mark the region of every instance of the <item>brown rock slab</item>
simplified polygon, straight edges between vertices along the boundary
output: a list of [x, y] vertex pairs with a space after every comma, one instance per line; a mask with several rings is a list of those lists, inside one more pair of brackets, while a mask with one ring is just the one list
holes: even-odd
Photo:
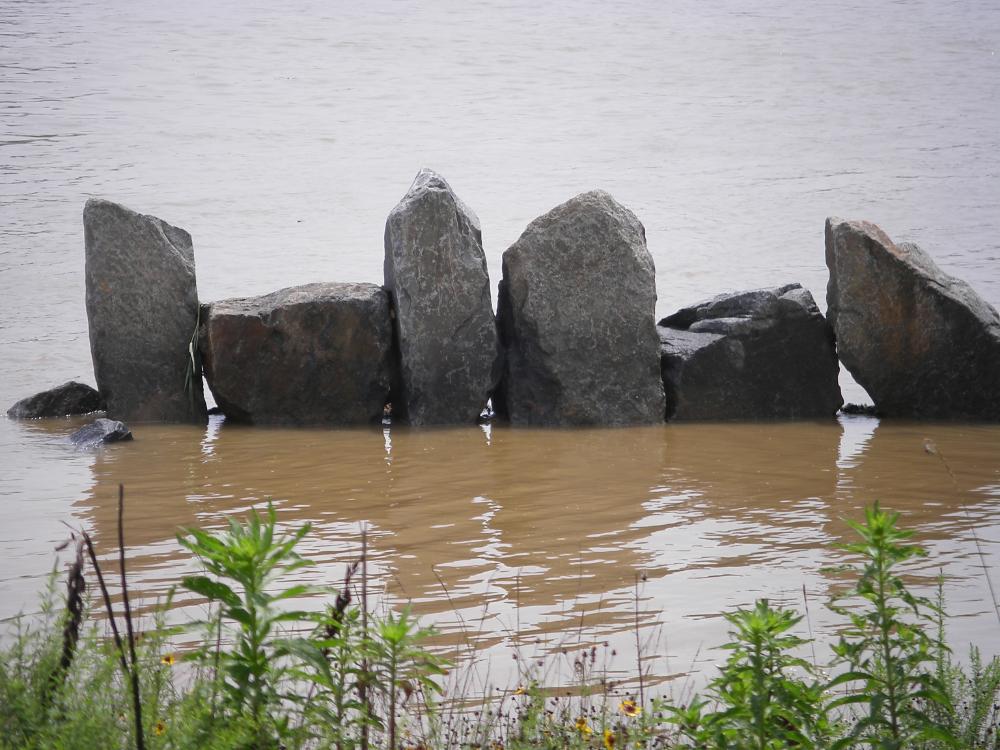
[[353, 425], [374, 423], [381, 419], [393, 379], [392, 335], [388, 295], [375, 284], [349, 283], [317, 283], [284, 289], [259, 297], [223, 300], [203, 306], [201, 344], [206, 380], [227, 419], [258, 424], [310, 424]]
[[827, 292], [828, 316], [835, 332], [840, 359], [861, 386], [868, 391], [880, 416], [1000, 421], [1000, 315], [965, 282], [942, 272], [927, 253], [912, 243], [895, 243], [877, 226], [868, 222], [829, 218], [826, 223], [826, 261], [830, 274]]

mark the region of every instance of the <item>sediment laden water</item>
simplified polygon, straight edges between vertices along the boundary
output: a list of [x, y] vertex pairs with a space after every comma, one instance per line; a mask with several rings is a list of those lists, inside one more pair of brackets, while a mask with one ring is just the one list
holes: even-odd
[[[837, 577], [821, 569], [843, 560], [835, 545], [851, 539], [844, 519], [859, 519], [863, 505], [876, 500], [901, 512], [933, 554], [915, 573], [930, 588], [940, 568], [947, 577], [953, 641], [995, 647], [997, 624], [972, 535], [975, 529], [994, 577], [1000, 567], [1000, 426], [899, 423], [844, 417], [840, 422], [772, 424], [686, 424], [606, 430], [520, 430], [501, 426], [427, 430], [401, 428], [345, 430], [271, 429], [233, 426], [215, 417], [206, 430], [184, 426], [137, 426], [136, 441], [82, 454], [60, 441], [75, 421], [53, 420], [17, 424], [39, 464], [72, 465], [84, 479], [76, 496], [61, 508], [66, 521], [91, 529], [103, 554], [114, 552], [117, 484], [124, 483], [130, 579], [147, 604], [163, 596], [193, 564], [173, 538], [182, 525], [221, 526], [227, 517], [273, 501], [283, 524], [314, 524], [302, 551], [317, 562], [301, 579], [316, 584], [338, 584], [344, 567], [360, 553], [360, 527], [370, 532], [372, 586], [389, 605], [407, 604], [442, 631], [441, 644], [461, 651], [471, 637], [481, 660], [492, 660], [495, 680], [516, 673], [510, 654], [516, 646], [531, 654], [556, 654], [567, 645], [608, 641], [622, 674], [634, 668], [633, 630], [636, 601], [652, 674], [661, 677], [712, 662], [726, 631], [718, 613], [761, 597], [809, 610], [808, 626], [823, 642], [831, 636], [833, 619], [823, 608]], [[2, 616], [13, 614], [39, 588], [51, 549], [66, 530], [50, 524], [50, 536], [19, 541], [26, 554], [9, 557], [3, 578]], [[181, 599], [177, 618], [196, 616], [199, 604]], [[39, 498], [50, 514], [56, 498]], [[35, 528], [24, 516], [13, 523]]]

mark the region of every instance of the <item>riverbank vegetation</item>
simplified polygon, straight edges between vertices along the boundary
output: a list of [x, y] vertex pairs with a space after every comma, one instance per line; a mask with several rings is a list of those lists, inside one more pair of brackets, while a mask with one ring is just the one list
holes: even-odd
[[[556, 695], [526, 671], [520, 683], [490, 697], [445, 693], [447, 665], [427, 644], [429, 634], [406, 609], [379, 613], [368, 605], [366, 548], [335, 591], [291, 583], [310, 562], [296, 551], [310, 527], [282, 531], [272, 508], [230, 521], [225, 532], [185, 529], [177, 538], [200, 561], [202, 572], [179, 580], [179, 589], [208, 602], [206, 619], [179, 629], [166, 626], [167, 602], [140, 633], [131, 612], [123, 552], [118, 556], [122, 601], [116, 611], [89, 535], [78, 535], [62, 596], [54, 576], [40, 616], [16, 618], [0, 647], [0, 748], [184, 748], [482, 749], [564, 748], [616, 750], [620, 748], [1000, 748], [1000, 659], [983, 660], [975, 649], [960, 660], [946, 646], [943, 583], [936, 601], [916, 594], [903, 579], [907, 563], [926, 554], [900, 526], [898, 516], [875, 505], [854, 528], [857, 540], [845, 548], [854, 562], [841, 571], [848, 583], [829, 605], [844, 620], [831, 664], [802, 657], [808, 641], [797, 634], [803, 616], [764, 600], [724, 615], [731, 629], [728, 656], [702, 692], [682, 701], [647, 696], [641, 678], [635, 695], [610, 690], [607, 681], [587, 679], [595, 654], [580, 653], [580, 684], [573, 696]], [[295, 609], [305, 596], [325, 595], [330, 604], [321, 612]], [[180, 637], [197, 643], [178, 655], [170, 646]], [[90, 606], [102, 608], [107, 618], [97, 621]]]

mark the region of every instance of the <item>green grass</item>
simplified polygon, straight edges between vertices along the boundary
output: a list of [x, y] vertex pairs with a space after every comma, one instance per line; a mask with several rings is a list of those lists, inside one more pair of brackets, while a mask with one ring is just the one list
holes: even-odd
[[[80, 539], [62, 596], [54, 575], [39, 617], [16, 619], [0, 653], [0, 748], [208, 748], [465, 749], [574, 748], [855, 748], [999, 748], [1000, 660], [985, 662], [974, 648], [965, 666], [954, 659], [945, 642], [943, 592], [935, 602], [912, 593], [902, 577], [909, 562], [926, 554], [899, 525], [899, 517], [875, 505], [854, 528], [858, 540], [847, 547], [851, 586], [829, 604], [844, 620], [832, 663], [819, 665], [799, 657], [808, 641], [794, 634], [802, 615], [760, 599], [753, 607], [723, 613], [730, 627], [727, 659], [701, 693], [681, 703], [589, 692], [584, 679], [576, 696], [557, 696], [535, 681], [469, 708], [477, 696], [441, 694], [446, 665], [426, 645], [431, 634], [407, 611], [375, 613], [367, 602], [366, 554], [348, 568], [339, 591], [282, 584], [310, 562], [296, 552], [309, 527], [280, 533], [272, 507], [233, 521], [221, 534], [187, 528], [178, 539], [201, 563], [203, 573], [181, 579], [180, 587], [208, 602], [208, 617], [183, 629], [197, 643], [183, 654], [183, 670], [169, 644], [180, 633], [164, 624], [167, 601], [140, 637], [125, 605], [123, 617], [96, 623], [89, 610], [95, 582], [109, 611], [110, 601], [96, 555], [83, 562], [89, 538]], [[307, 594], [327, 595], [331, 604], [321, 613], [295, 609], [295, 601]], [[113, 622], [115, 637], [105, 635]]]

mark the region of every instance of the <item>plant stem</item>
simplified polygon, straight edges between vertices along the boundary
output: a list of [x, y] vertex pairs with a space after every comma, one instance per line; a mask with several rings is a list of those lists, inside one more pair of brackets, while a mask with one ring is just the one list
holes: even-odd
[[107, 613], [115, 644], [118, 651], [123, 674], [126, 679], [130, 679], [130, 671], [123, 644], [115, 619], [110, 597], [104, 580], [102, 571], [98, 562], [92, 541], [88, 533], [83, 530], [82, 535], [87, 547], [89, 557], [96, 573]]
[[[369, 676], [369, 665], [366, 657], [362, 662], [361, 666], [362, 678], [359, 688], [359, 694], [365, 715], [361, 730], [360, 750], [368, 750], [369, 744], [369, 721], [371, 717], [371, 706], [367, 688], [367, 683]], [[362, 530], [362, 554], [361, 559], [362, 579], [361, 594], [362, 640], [366, 643], [368, 636], [368, 610], [367, 587], [367, 525], [363, 525]]]
[[145, 745], [142, 720], [140, 691], [134, 631], [129, 597], [126, 579], [126, 570], [123, 517], [124, 509], [124, 485], [119, 483], [118, 502], [118, 537], [120, 573], [125, 618], [131, 664], [131, 672], [130, 676], [136, 736], [136, 743], [138, 750], [144, 750]]
[[636, 644], [638, 673], [639, 691], [639, 705], [643, 707], [645, 703], [644, 696], [644, 681], [642, 659], [642, 653], [640, 637], [639, 616], [639, 574], [635, 574], [634, 595], [634, 628]]

